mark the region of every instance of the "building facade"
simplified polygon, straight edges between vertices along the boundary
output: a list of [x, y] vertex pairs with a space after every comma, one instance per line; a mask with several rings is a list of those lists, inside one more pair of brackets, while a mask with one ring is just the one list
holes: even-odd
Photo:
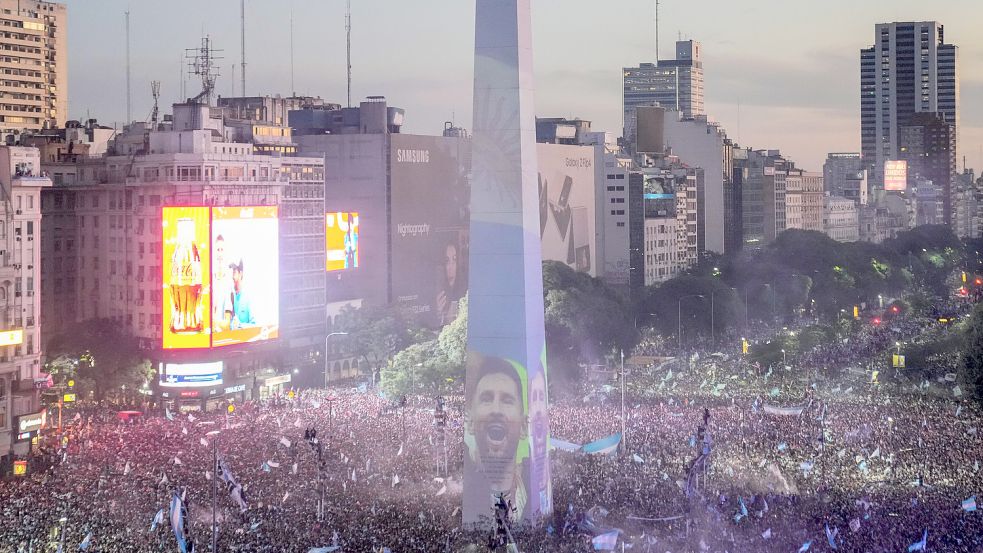
[[16, 136], [26, 130], [32, 131], [63, 126], [67, 118], [68, 106], [68, 76], [67, 9], [64, 4], [35, 0], [0, 0], [0, 19], [5, 30], [0, 36], [0, 68], [3, 74], [0, 80], [0, 136]]
[[945, 42], [944, 27], [939, 22], [899, 22], [875, 25], [875, 45], [860, 52], [861, 76], [861, 134], [862, 152], [869, 174], [875, 184], [882, 185], [885, 161], [901, 159], [902, 128], [911, 124], [915, 113], [942, 113], [946, 121], [959, 128], [959, 81], [957, 71], [958, 48]]
[[955, 202], [957, 167], [957, 160], [956, 156], [957, 140], [955, 124], [948, 122], [944, 113], [924, 112], [913, 114], [908, 124], [900, 128], [900, 159], [907, 161], [908, 185], [920, 180], [928, 180], [941, 189], [942, 211], [942, 220], [951, 226], [956, 224]]
[[861, 153], [829, 153], [824, 165], [823, 172], [825, 191], [831, 195], [851, 199], [858, 205], [864, 205], [868, 203], [869, 194], [867, 172]]
[[40, 405], [36, 384], [43, 382], [41, 375], [42, 334], [41, 329], [41, 192], [51, 187], [51, 180], [42, 173], [38, 149], [22, 147], [0, 147], [0, 185], [2, 192], [3, 223], [0, 227], [0, 336], [0, 461], [0, 472], [6, 471], [8, 460], [28, 454], [31, 440], [41, 428], [45, 414]]
[[683, 117], [689, 119], [704, 115], [704, 79], [702, 59], [702, 45], [698, 42], [690, 40], [676, 42], [676, 58], [671, 60], [659, 60], [655, 63], [643, 63], [636, 67], [623, 68], [624, 137], [626, 141], [633, 142], [636, 136], [636, 107], [657, 105], [681, 113]]
[[852, 199], [834, 196], [826, 196], [824, 204], [824, 231], [832, 239], [841, 242], [856, 242], [860, 239], [859, 214], [858, 207]]

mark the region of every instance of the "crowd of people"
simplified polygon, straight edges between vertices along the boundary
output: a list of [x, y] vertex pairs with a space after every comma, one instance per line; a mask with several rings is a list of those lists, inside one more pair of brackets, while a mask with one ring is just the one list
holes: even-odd
[[[800, 368], [773, 376], [748, 371], [740, 360], [717, 354], [696, 357], [650, 368], [649, 379], [633, 374], [620, 455], [594, 455], [557, 450], [552, 453], [553, 516], [514, 531], [522, 552], [591, 551], [593, 533], [619, 529], [618, 544], [638, 552], [829, 551], [903, 551], [923, 540], [928, 550], [972, 553], [983, 549], [983, 515], [967, 507], [970, 499], [983, 494], [982, 412], [961, 398], [917, 394], [869, 383], [869, 374], [857, 375], [856, 390], [847, 391], [848, 382], [831, 378], [795, 377]], [[293, 399], [239, 404], [233, 413], [166, 413], [124, 423], [103, 407], [82, 411], [67, 427], [65, 444], [35, 462], [27, 476], [0, 482], [0, 552], [49, 551], [63, 543], [63, 550], [122, 552], [176, 551], [177, 544], [169, 522], [169, 504], [176, 493], [186, 499], [188, 534], [199, 551], [209, 550], [214, 516], [219, 551], [307, 552], [312, 548], [338, 546], [337, 551], [445, 552], [484, 551], [493, 523], [475, 528], [461, 526], [464, 399], [448, 397], [446, 427], [435, 425], [435, 398], [415, 397], [399, 404], [369, 390], [302, 390]], [[550, 406], [552, 438], [582, 445], [621, 431], [619, 394], [567, 397]], [[903, 317], [882, 326], [862, 329], [849, 341], [821, 346], [799, 361], [823, 370], [864, 363], [882, 354], [897, 339], [924, 332], [925, 320]], [[695, 491], [687, 488], [688, 475], [704, 447], [711, 451]], [[237, 498], [232, 495], [215, 459], [242, 485]]]

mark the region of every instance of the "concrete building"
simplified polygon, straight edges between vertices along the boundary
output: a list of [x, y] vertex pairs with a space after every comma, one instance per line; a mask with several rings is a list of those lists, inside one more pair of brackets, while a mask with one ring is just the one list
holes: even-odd
[[942, 220], [947, 224], [956, 225], [954, 199], [955, 189], [954, 184], [957, 174], [957, 160], [956, 153], [957, 141], [955, 124], [948, 122], [944, 113], [924, 112], [912, 115], [908, 123], [900, 128], [900, 159], [908, 161], [908, 180], [910, 185], [920, 179], [927, 179], [941, 189], [942, 211]]
[[70, 161], [81, 157], [100, 156], [106, 154], [111, 140], [115, 137], [117, 131], [110, 127], [99, 125], [97, 121], [93, 119], [82, 124], [78, 121], [68, 121], [64, 128], [46, 129], [22, 134], [19, 141], [22, 146], [34, 147], [39, 149], [42, 161], [46, 163]]
[[41, 373], [42, 336], [41, 305], [41, 193], [52, 185], [50, 179], [42, 173], [38, 149], [22, 147], [0, 147], [0, 187], [2, 191], [3, 223], [0, 227], [0, 467], [10, 467], [7, 463], [13, 456], [22, 457], [28, 454], [32, 437], [37, 436], [46, 416], [39, 403], [37, 384], [44, 382]]
[[920, 180], [910, 189], [916, 205], [916, 215], [915, 226], [943, 224], [942, 209], [942, 202], [943, 192], [940, 187], [935, 186], [930, 180]]
[[661, 106], [667, 109], [680, 112], [683, 118], [690, 119], [704, 115], [704, 78], [702, 60], [702, 45], [698, 42], [690, 40], [676, 42], [676, 58], [671, 60], [657, 60], [657, 63], [643, 63], [636, 67], [623, 68], [624, 138], [627, 144], [634, 143], [636, 136], [636, 108], [644, 106]]
[[821, 174], [808, 172], [800, 170], [789, 170], [786, 180], [786, 229], [797, 229], [823, 232], [823, 205], [824, 201], [823, 178]]
[[269, 126], [290, 127], [291, 123], [289, 116], [291, 111], [302, 110], [314, 110], [333, 111], [341, 108], [340, 104], [328, 102], [318, 97], [283, 97], [279, 95], [271, 96], [267, 95], [250, 97], [223, 97], [219, 96], [216, 103], [218, 107], [224, 109], [227, 116], [232, 119], [251, 122]]
[[9, 140], [14, 139], [23, 131], [62, 127], [67, 119], [68, 109], [68, 76], [67, 9], [63, 4], [38, 0], [0, 0], [0, 20], [5, 30], [0, 37], [0, 66], [2, 70], [0, 106], [0, 134]]
[[855, 242], [860, 239], [859, 210], [857, 205], [852, 199], [828, 195], [824, 199], [824, 232], [831, 238], [840, 242]]
[[697, 196], [698, 232], [698, 253], [725, 253], [725, 207], [724, 190], [725, 168], [725, 150], [730, 148], [725, 132], [718, 124], [708, 121], [704, 115], [691, 120], [682, 118], [680, 113], [667, 112], [665, 119], [665, 141], [667, 149], [685, 165], [703, 170], [703, 178], [698, 184]]
[[700, 170], [679, 167], [678, 160], [666, 159], [666, 168], [642, 170], [645, 180], [644, 205], [645, 212], [644, 235], [644, 281], [646, 286], [656, 284], [678, 276], [697, 263], [699, 258], [697, 249], [698, 231], [697, 186]]
[[823, 169], [824, 185], [826, 192], [833, 196], [848, 198], [854, 201], [856, 205], [867, 205], [869, 196], [867, 172], [864, 161], [860, 153], [829, 153]]
[[911, 124], [914, 114], [923, 112], [940, 113], [945, 116], [945, 120], [959, 128], [959, 81], [957, 73], [957, 46], [945, 43], [944, 26], [937, 22], [899, 22], [875, 25], [874, 46], [860, 51], [861, 78], [861, 132], [862, 154], [874, 185], [883, 186], [884, 162], [901, 158], [902, 128]]
[[[323, 234], [308, 219], [321, 222], [321, 213], [295, 213], [293, 204], [281, 200], [286, 194], [310, 197], [323, 187], [323, 159], [317, 158], [282, 157], [257, 154], [252, 144], [229, 141], [222, 119], [210, 118], [208, 105], [191, 103], [174, 105], [174, 121], [182, 130], [147, 130], [140, 124], [127, 129], [138, 137], [120, 136], [119, 145], [128, 149], [144, 141], [145, 149], [120, 155], [115, 140], [107, 155], [44, 165], [62, 176], [61, 183], [44, 194], [43, 209], [48, 216], [42, 236], [42, 250], [52, 269], [42, 275], [42, 290], [51, 292], [44, 304], [49, 313], [57, 313], [62, 324], [101, 318], [113, 319], [127, 332], [140, 339], [156, 368], [205, 363], [220, 366], [221, 385], [177, 392], [163, 385], [154, 391], [180, 409], [210, 408], [228, 396], [260, 398], [280, 391], [291, 379], [292, 368], [300, 368], [290, 351], [301, 348], [300, 357], [311, 357], [311, 331], [323, 339], [323, 276], [316, 268], [324, 263], [323, 249], [306, 250], [291, 231], [296, 227], [311, 236], [302, 238], [317, 246]], [[277, 265], [278, 288], [261, 292], [276, 295], [280, 307], [275, 314], [280, 340], [214, 347], [164, 349], [164, 339], [162, 289], [164, 257], [162, 207], [207, 206], [233, 207], [278, 206], [281, 257], [268, 261]], [[316, 281], [297, 273], [315, 269]]]

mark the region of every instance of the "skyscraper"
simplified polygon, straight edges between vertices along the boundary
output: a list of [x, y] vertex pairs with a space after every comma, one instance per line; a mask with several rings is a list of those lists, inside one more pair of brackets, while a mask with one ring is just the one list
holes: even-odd
[[67, 117], [68, 91], [67, 11], [65, 5], [47, 1], [0, 0], [1, 19], [4, 29], [0, 41], [4, 55], [0, 62], [3, 66], [3, 79], [0, 83], [5, 89], [4, 97], [0, 101], [0, 135], [16, 134], [24, 130], [36, 130], [63, 126]]
[[947, 121], [944, 113], [916, 113], [907, 124], [900, 129], [900, 159], [907, 160], [909, 185], [914, 184], [920, 180], [929, 180], [941, 191], [942, 221], [946, 224], [954, 224], [954, 182], [957, 176], [956, 139], [955, 125]]
[[623, 68], [623, 79], [624, 136], [627, 143], [635, 143], [635, 108], [642, 106], [659, 105], [668, 109], [681, 112], [683, 118], [688, 119], [704, 114], [704, 84], [701, 43], [691, 40], [676, 42], [676, 58], [671, 60], [658, 60], [656, 64], [650, 63], [642, 63], [636, 67]]
[[901, 159], [901, 128], [910, 125], [915, 114], [925, 112], [937, 112], [944, 115], [946, 121], [958, 127], [959, 91], [956, 67], [958, 48], [944, 41], [944, 27], [937, 22], [897, 22], [876, 25], [874, 46], [861, 50], [861, 103], [862, 153], [873, 185], [883, 185], [884, 161]]

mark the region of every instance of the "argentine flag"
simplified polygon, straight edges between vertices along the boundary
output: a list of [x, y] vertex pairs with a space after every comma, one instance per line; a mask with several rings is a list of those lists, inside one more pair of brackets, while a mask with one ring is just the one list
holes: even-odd
[[909, 546], [907, 552], [911, 553], [915, 551], [926, 551], [927, 545], [927, 529], [923, 532], [923, 536], [921, 540]]
[[977, 509], [976, 497], [974, 496], [962, 501], [962, 509], [967, 512], [975, 512]]
[[586, 454], [611, 454], [616, 451], [622, 439], [622, 435], [619, 433], [587, 444], [582, 447], [581, 451]]
[[188, 553], [184, 527], [184, 508], [183, 501], [177, 493], [174, 493], [170, 505], [170, 522], [173, 529], [180, 553]]
[[595, 551], [611, 551], [615, 549], [619, 534], [619, 530], [613, 530], [613, 531], [602, 534], [595, 537], [592, 540], [593, 547]]
[[82, 551], [87, 551], [91, 544], [92, 535], [90, 531], [85, 537], [79, 544], [78, 549]]

